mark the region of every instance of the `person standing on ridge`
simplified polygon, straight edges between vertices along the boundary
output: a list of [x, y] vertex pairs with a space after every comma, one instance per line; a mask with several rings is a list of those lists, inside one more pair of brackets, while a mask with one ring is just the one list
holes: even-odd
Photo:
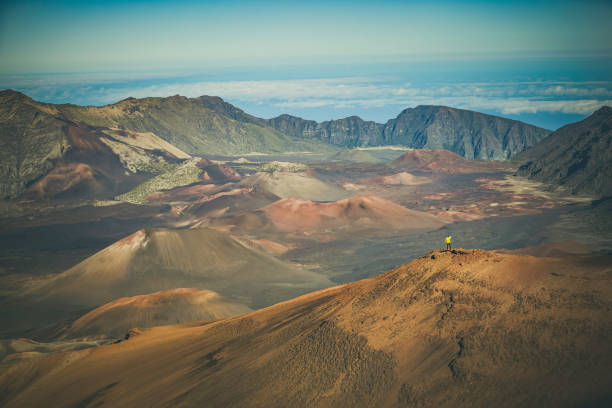
[[446, 248], [447, 250], [451, 250], [452, 248], [451, 244], [452, 236], [448, 235], [450, 236], [447, 236], [445, 240], [446, 244]]

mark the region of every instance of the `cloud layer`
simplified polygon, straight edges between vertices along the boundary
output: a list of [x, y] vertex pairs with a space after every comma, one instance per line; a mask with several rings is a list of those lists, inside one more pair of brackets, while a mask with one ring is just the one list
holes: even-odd
[[612, 105], [612, 82], [602, 81], [582, 81], [450, 82], [410, 83], [404, 78], [365, 77], [350, 77], [274, 80], [230, 80], [202, 81], [186, 76], [165, 77], [152, 74], [130, 77], [118, 75], [103, 74], [96, 75], [36, 77], [15, 76], [2, 78], [3, 87], [20, 89], [33, 97], [44, 101], [99, 105], [112, 103], [128, 97], [168, 96], [178, 94], [190, 97], [205, 95], [219, 96], [239, 106], [267, 106], [271, 110], [280, 113], [286, 110], [293, 112], [318, 108], [329, 110], [332, 117], [334, 111], [355, 109], [361, 112], [384, 108], [394, 111], [419, 105], [444, 105], [467, 109], [491, 111], [506, 115], [549, 113], [588, 115], [603, 105]]

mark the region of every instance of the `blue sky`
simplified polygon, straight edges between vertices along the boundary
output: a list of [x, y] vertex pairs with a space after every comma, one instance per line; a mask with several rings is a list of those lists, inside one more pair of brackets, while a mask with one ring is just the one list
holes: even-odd
[[520, 1], [498, 2], [470, 1], [377, 1], [296, 2], [292, 1], [129, 1], [26, 1], [0, 4], [0, 88], [15, 88], [43, 101], [100, 105], [129, 97], [216, 94], [253, 114], [267, 118], [285, 112], [322, 121], [354, 114], [382, 122], [398, 114], [402, 109], [420, 104], [443, 104], [502, 115], [553, 128], [583, 117], [612, 99], [612, 2], [606, 1]]

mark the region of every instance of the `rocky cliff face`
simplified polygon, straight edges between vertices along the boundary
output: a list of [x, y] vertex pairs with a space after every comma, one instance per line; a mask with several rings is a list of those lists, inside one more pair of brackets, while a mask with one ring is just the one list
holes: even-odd
[[382, 126], [372, 121], [364, 121], [360, 118], [356, 116], [352, 116], [347, 118], [331, 121], [327, 121], [320, 124], [321, 134], [322, 140], [330, 144], [348, 146], [346, 147], [373, 146], [383, 144], [382, 133]]
[[320, 133], [318, 129], [319, 124], [316, 121], [308, 120], [286, 114], [284, 114], [268, 120], [268, 123], [274, 128], [285, 134], [293, 137], [310, 139], [315, 138], [320, 138]]
[[255, 124], [259, 126], [267, 126], [266, 120], [255, 117], [246, 113], [242, 110], [226, 102], [221, 97], [204, 95], [193, 99], [195, 102], [201, 104], [202, 107], [209, 109], [238, 121]]
[[382, 135], [383, 125], [370, 121], [365, 121], [355, 115], [347, 118], [319, 123], [293, 116], [285, 114], [267, 121], [274, 128], [286, 134], [296, 138], [315, 139], [321, 140], [331, 144], [347, 147], [370, 146], [380, 145], [382, 142]]
[[294, 137], [317, 138], [331, 144], [349, 147], [364, 146], [399, 145], [416, 148], [447, 149], [469, 159], [504, 160], [522, 151], [545, 137], [550, 131], [517, 121], [471, 111], [439, 106], [420, 106], [404, 110], [397, 118], [390, 120], [385, 125], [372, 122], [367, 122], [355, 116], [343, 119], [318, 123], [283, 114], [268, 121], [271, 126]]
[[565, 126], [553, 133], [536, 145], [516, 157], [522, 164], [517, 174], [566, 188], [573, 193], [593, 195], [599, 197], [612, 196], [612, 128], [612, 108], [606, 106], [601, 108], [590, 116], [582, 121]]
[[0, 198], [14, 197], [23, 191], [28, 183], [40, 177], [50, 171], [54, 166], [53, 162], [62, 156], [68, 147], [68, 142], [65, 132], [66, 122], [52, 106], [37, 103], [24, 95], [13, 91], [0, 92], [0, 181]]
[[440, 106], [420, 106], [416, 108], [404, 110], [398, 117], [387, 122], [384, 129], [384, 144], [403, 145], [416, 148], [447, 149], [469, 159], [505, 160], [531, 146], [548, 135], [549, 131], [517, 121], [472, 111], [451, 108]]

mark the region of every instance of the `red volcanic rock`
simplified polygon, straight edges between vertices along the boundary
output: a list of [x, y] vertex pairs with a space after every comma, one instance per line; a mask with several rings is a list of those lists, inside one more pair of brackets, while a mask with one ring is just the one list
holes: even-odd
[[73, 149], [77, 149], [83, 152], [92, 153], [107, 153], [111, 150], [100, 140], [100, 134], [93, 127], [77, 122], [75, 122], [66, 128], [66, 132], [69, 142]]
[[59, 195], [74, 192], [82, 195], [93, 194], [98, 190], [102, 190], [109, 181], [100, 173], [87, 164], [81, 163], [70, 163], [56, 166], [53, 170], [35, 183], [26, 190], [23, 195], [24, 198], [43, 199], [55, 197]]
[[414, 149], [403, 154], [391, 163], [392, 167], [404, 169], [448, 173], [468, 173], [491, 172], [503, 170], [508, 171], [511, 167], [508, 163], [492, 160], [468, 160], [450, 151], [442, 149]]
[[202, 180], [217, 183], [232, 181], [237, 181], [241, 178], [239, 174], [231, 167], [227, 165], [219, 163], [215, 163], [203, 158], [197, 163], [197, 167], [203, 170], [202, 175]]
[[272, 221], [277, 229], [285, 232], [304, 231], [317, 231], [321, 232], [332, 229], [369, 228], [400, 229], [436, 229], [446, 224], [434, 216], [423, 212], [412, 210], [376, 196], [365, 195], [328, 203], [321, 203], [292, 198], [278, 201], [267, 206], [262, 209]]
[[427, 177], [423, 177], [415, 176], [409, 173], [405, 172], [402, 172], [391, 175], [372, 178], [365, 180], [366, 183], [382, 184], [391, 185], [417, 185], [430, 183], [432, 180]]
[[265, 239], [260, 239], [258, 240], [253, 240], [254, 243], [258, 245], [266, 251], [275, 255], [280, 255], [288, 251], [291, 248], [276, 242]]
[[179, 187], [166, 191], [155, 193], [147, 196], [147, 202], [161, 202], [163, 203], [168, 202], [183, 201], [181, 202], [195, 201], [199, 200], [219, 190], [220, 186], [212, 184], [198, 184], [184, 187]]
[[213, 180], [210, 176], [206, 171], [202, 171], [201, 175], [200, 173], [200, 178], [202, 181], [212, 183], [213, 181]]
[[253, 189], [248, 187], [232, 189], [227, 191], [217, 191], [225, 186], [220, 186], [211, 184], [203, 185], [197, 185], [181, 188], [153, 194], [147, 197], [147, 202], [176, 202], [180, 201], [185, 202], [192, 202], [203, 203], [214, 200], [221, 197], [228, 196], [236, 196], [245, 195], [251, 192]]
[[398, 158], [392, 162], [393, 165], [403, 167], [421, 170], [444, 172], [462, 172], [470, 162], [461, 156], [450, 151], [442, 149], [414, 149], [403, 154]]

